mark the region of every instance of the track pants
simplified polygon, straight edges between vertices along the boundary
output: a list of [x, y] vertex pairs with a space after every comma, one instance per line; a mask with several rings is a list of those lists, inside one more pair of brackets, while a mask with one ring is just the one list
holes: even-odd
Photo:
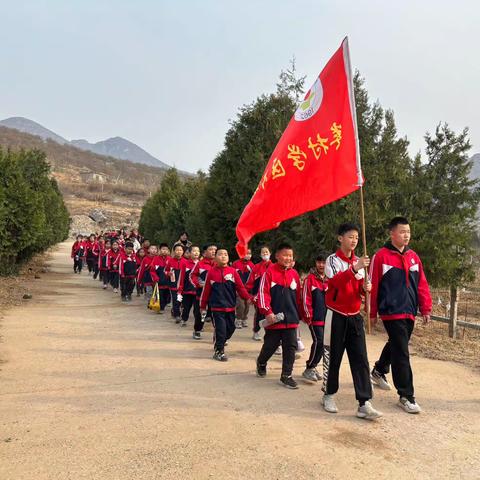
[[175, 290], [170, 290], [170, 292], [172, 303], [172, 313], [175, 318], [177, 318], [181, 316], [181, 311], [180, 306], [181, 308], [181, 304], [182, 303], [177, 300], [177, 291]]
[[111, 273], [107, 270], [101, 270], [100, 272], [100, 276], [104, 286], [109, 284], [110, 279], [109, 278], [109, 273]]
[[74, 272], [81, 272], [83, 265], [83, 257], [74, 257]]
[[311, 348], [310, 355], [306, 363], [306, 368], [316, 368], [320, 362], [323, 355], [323, 347], [324, 327], [322, 326], [310, 325], [309, 327], [312, 338], [312, 343]]
[[196, 298], [195, 294], [184, 294], [182, 302], [183, 307], [182, 312], [182, 320], [187, 322], [192, 308], [193, 306], [193, 310], [195, 321], [196, 323], [197, 316], [201, 324], [201, 316], [200, 312], [199, 303]]
[[238, 320], [245, 321], [247, 320], [249, 311], [249, 302], [238, 295], [237, 294], [236, 305], [236, 317]]
[[98, 262], [98, 260], [94, 257], [87, 257], [86, 261], [88, 270], [89, 273], [94, 272], [95, 266]]
[[130, 297], [132, 295], [135, 285], [135, 278], [129, 277], [130, 278], [121, 277], [120, 282], [121, 294], [122, 298]]
[[116, 270], [112, 270], [110, 271], [109, 272], [109, 276], [110, 284], [114, 289], [118, 289], [119, 285], [119, 272]]
[[384, 321], [383, 323], [389, 339], [385, 345], [379, 359], [375, 364], [375, 369], [380, 373], [385, 374], [389, 373], [391, 364], [393, 382], [397, 390], [398, 396], [409, 398], [414, 397], [413, 375], [410, 363], [408, 344], [414, 327], [414, 321], [406, 318], [404, 319], [392, 320]]
[[324, 375], [323, 392], [330, 395], [337, 393], [339, 386], [339, 372], [344, 351], [347, 351], [355, 392], [356, 399], [362, 404], [373, 397], [367, 353], [363, 319], [361, 315], [347, 316], [327, 309], [324, 332], [324, 355], [323, 359]]
[[265, 318], [265, 316], [259, 312], [258, 308], [255, 306], [254, 322], [253, 327], [253, 332], [257, 333], [258, 332], [262, 329], [261, 328], [259, 324], [260, 321]]
[[225, 342], [230, 339], [235, 331], [235, 312], [224, 312], [212, 311], [211, 314], [215, 332], [214, 338], [215, 346], [214, 345], [215, 351], [224, 351]]
[[280, 345], [282, 345], [282, 376], [289, 376], [292, 374], [295, 358], [295, 354], [297, 347], [297, 335], [296, 328], [274, 329], [270, 329], [266, 328], [265, 332], [263, 345], [257, 360], [258, 364], [262, 365], [266, 365], [268, 361]]
[[161, 311], [163, 311], [166, 307], [170, 301], [170, 290], [167, 288], [159, 288], [159, 292], [160, 300]]

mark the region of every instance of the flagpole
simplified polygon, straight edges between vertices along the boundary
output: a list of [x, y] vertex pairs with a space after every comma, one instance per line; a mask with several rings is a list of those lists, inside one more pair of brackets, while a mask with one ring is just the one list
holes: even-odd
[[[367, 257], [366, 227], [363, 186], [364, 182], [361, 168], [359, 140], [357, 122], [356, 108], [355, 101], [353, 79], [350, 56], [348, 37], [345, 37], [344, 42], [344, 55], [346, 70], [348, 78], [351, 110], [354, 125], [356, 146], [358, 183], [360, 194], [360, 216], [362, 235], [363, 255]], [[365, 308], [367, 332], [369, 334], [371, 333], [370, 318], [370, 296], [368, 292], [365, 292]], [[368, 270], [365, 267], [364, 286], [366, 286], [368, 282]]]

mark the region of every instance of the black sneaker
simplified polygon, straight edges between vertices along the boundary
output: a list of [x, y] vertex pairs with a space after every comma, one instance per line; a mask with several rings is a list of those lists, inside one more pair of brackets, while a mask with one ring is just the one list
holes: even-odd
[[287, 388], [292, 389], [298, 389], [298, 385], [291, 375], [289, 376], [282, 375], [280, 378], [280, 384]]
[[260, 365], [257, 359], [256, 366], [256, 370], [257, 376], [262, 378], [266, 376], [267, 374], [267, 365]]
[[202, 339], [201, 338], [201, 332], [193, 332], [193, 339], [198, 340]]
[[228, 361], [228, 358], [226, 354], [222, 351], [215, 351], [214, 356], [213, 354], [213, 359], [224, 362]]

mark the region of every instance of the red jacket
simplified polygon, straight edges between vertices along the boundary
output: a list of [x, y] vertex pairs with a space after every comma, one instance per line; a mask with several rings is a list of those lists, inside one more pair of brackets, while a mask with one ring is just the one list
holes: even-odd
[[302, 290], [302, 309], [303, 317], [306, 323], [316, 326], [323, 326], [325, 322], [326, 309], [325, 296], [328, 286], [328, 280], [325, 275], [322, 279], [316, 271], [315, 271], [309, 273], [304, 282]]
[[144, 256], [138, 269], [137, 276], [137, 284], [145, 286], [152, 286], [154, 282], [151, 276], [150, 271], [150, 267], [154, 260], [155, 260], [156, 256], [147, 255]]
[[239, 259], [232, 263], [233, 268], [235, 268], [239, 274], [241, 279], [244, 284], [245, 285], [246, 285], [251, 272], [253, 270], [254, 266], [254, 265], [251, 261], [243, 259]]
[[110, 249], [107, 254], [107, 264], [109, 271], [118, 271], [118, 265], [117, 260], [120, 254], [121, 254], [121, 250], [119, 248], [116, 252], [112, 249]]
[[350, 258], [346, 257], [340, 249], [336, 253], [329, 256], [326, 261], [325, 272], [328, 279], [328, 287], [326, 295], [326, 307], [343, 315], [353, 316], [360, 312], [361, 304], [363, 294], [364, 271], [362, 268], [356, 275], [351, 266], [358, 261], [353, 252]]
[[205, 282], [206, 277], [209, 270], [213, 268], [216, 264], [213, 259], [206, 259], [204, 258], [198, 262], [192, 270], [190, 274], [190, 280], [197, 290], [198, 296], [202, 288], [200, 281]]
[[71, 258], [73, 258], [77, 256], [80, 257], [84, 257], [85, 255], [85, 245], [83, 241], [81, 242], [75, 241], [73, 245], [72, 244], [71, 254]]
[[258, 293], [261, 278], [263, 275], [272, 264], [270, 260], [266, 261], [262, 260], [262, 261], [254, 265], [246, 283], [246, 289], [254, 295]]
[[170, 257], [166, 262], [165, 271], [166, 276], [169, 277], [170, 283], [170, 290], [174, 291], [178, 291], [178, 284], [182, 267], [185, 264], [186, 260], [182, 257], [178, 259], [174, 257]]
[[190, 280], [190, 274], [197, 262], [191, 259], [183, 259], [185, 260], [180, 271], [180, 274], [178, 282], [178, 288], [177, 292], [182, 295], [187, 294], [192, 295], [196, 295], [196, 288]]
[[137, 257], [133, 251], [129, 256], [125, 251], [121, 251], [117, 258], [116, 263], [118, 266], [118, 270], [121, 278], [135, 278], [137, 273]]
[[153, 261], [150, 265], [150, 274], [152, 279], [154, 283], [158, 283], [158, 289], [170, 289], [170, 281], [169, 277], [165, 274], [165, 270], [167, 263], [171, 257], [159, 255], [160, 256], [155, 256]]
[[246, 300], [250, 299], [251, 297], [246, 290], [240, 277], [236, 269], [230, 266], [221, 267], [216, 265], [208, 271], [206, 278], [205, 285], [203, 289], [200, 301], [200, 309], [205, 310], [209, 304], [211, 311], [234, 312], [236, 305], [236, 292], [242, 298]]
[[108, 259], [108, 254], [110, 251], [110, 249], [101, 248], [99, 252], [99, 269], [102, 271], [107, 271], [109, 270]]
[[369, 317], [376, 318], [378, 314], [383, 321], [408, 318], [414, 321], [419, 309], [422, 315], [430, 315], [432, 308], [432, 302], [429, 287], [424, 272], [422, 262], [416, 253], [407, 246], [402, 253], [389, 242], [373, 256], [369, 270], [372, 286], [370, 301], [371, 308]]
[[286, 269], [277, 264], [272, 264], [261, 278], [257, 302], [257, 306], [262, 314], [266, 316], [272, 313], [277, 314], [281, 312], [286, 316], [284, 320], [267, 327], [267, 329], [276, 329], [297, 328], [300, 320], [301, 304], [301, 285], [298, 273], [295, 269], [289, 268]]

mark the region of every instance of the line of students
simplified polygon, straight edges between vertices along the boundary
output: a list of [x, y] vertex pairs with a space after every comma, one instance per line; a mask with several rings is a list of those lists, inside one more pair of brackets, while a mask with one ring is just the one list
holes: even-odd
[[[430, 318], [431, 300], [428, 286], [419, 257], [409, 248], [410, 230], [407, 218], [395, 217], [389, 225], [390, 240], [373, 258], [371, 266], [369, 257], [356, 258], [354, 251], [358, 243], [359, 227], [349, 223], [341, 225], [338, 230], [339, 249], [333, 255], [319, 255], [303, 283], [294, 267], [294, 251], [289, 244], [280, 244], [275, 251], [275, 262], [271, 262], [269, 247], [261, 248], [262, 261], [254, 265], [251, 261], [251, 252], [230, 266], [228, 250], [209, 243], [202, 248], [176, 243], [171, 257], [167, 243], [158, 247], [145, 243], [136, 254], [130, 241], [121, 248], [117, 241], [94, 241], [95, 247], [89, 247], [77, 240], [72, 248], [75, 271], [81, 271], [80, 259], [88, 254], [89, 248], [98, 255], [98, 263], [92, 263], [93, 274], [97, 265], [105, 287], [110, 283], [115, 292], [120, 278], [122, 299], [129, 301], [135, 285], [139, 296], [143, 291], [148, 301], [156, 283], [160, 291], [160, 314], [171, 303], [175, 321], [186, 327], [192, 308], [194, 318], [193, 339], [201, 340], [205, 319], [211, 319], [214, 329], [214, 359], [227, 362], [225, 347], [237, 328], [246, 327], [249, 304], [255, 307], [253, 339], [261, 341], [261, 325], [265, 331], [262, 348], [256, 361], [257, 377], [266, 377], [268, 360], [280, 350], [282, 357], [281, 385], [296, 390], [298, 385], [292, 374], [299, 343], [298, 329], [301, 319], [308, 325], [312, 339], [311, 350], [301, 377], [310, 382], [323, 381], [322, 407], [329, 413], [338, 413], [335, 397], [339, 387], [339, 371], [345, 349], [348, 356], [358, 407], [356, 417], [372, 420], [383, 415], [372, 406], [372, 383], [384, 391], [392, 389], [386, 378], [391, 364], [394, 383], [399, 396], [399, 406], [409, 414], [422, 411], [414, 398], [413, 377], [409, 359], [408, 345], [418, 308], [427, 323]], [[384, 323], [389, 339], [373, 369], [369, 370], [364, 323], [359, 309], [371, 293], [371, 322], [375, 322], [378, 314]], [[323, 357], [323, 375], [316, 369]], [[370, 276], [365, 273], [370, 265]]]

